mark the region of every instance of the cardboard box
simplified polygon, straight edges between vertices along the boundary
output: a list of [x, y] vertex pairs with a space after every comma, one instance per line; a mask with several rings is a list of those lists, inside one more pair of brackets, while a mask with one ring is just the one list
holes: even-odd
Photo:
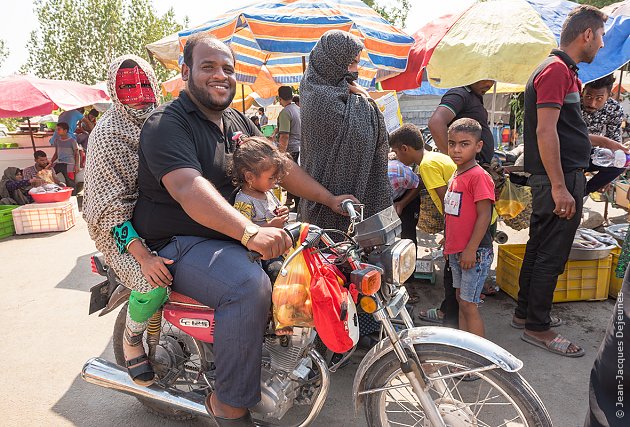
[[630, 205], [630, 202], [627, 197], [627, 192], [630, 187], [630, 183], [623, 181], [616, 181], [615, 184], [615, 204], [625, 209], [629, 209]]

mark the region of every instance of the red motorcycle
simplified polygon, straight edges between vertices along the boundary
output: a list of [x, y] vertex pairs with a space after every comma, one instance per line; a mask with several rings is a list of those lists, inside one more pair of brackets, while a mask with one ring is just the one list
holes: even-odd
[[[285, 228], [296, 244], [296, 250], [284, 261], [283, 270], [290, 269], [292, 260], [303, 250], [315, 248], [322, 261], [332, 263], [348, 278], [344, 286], [354, 285], [360, 291], [358, 312], [369, 313], [381, 324], [382, 340], [365, 355], [356, 372], [353, 390], [355, 406], [363, 404], [368, 426], [404, 425], [415, 426], [552, 426], [551, 420], [542, 402], [533, 389], [517, 372], [523, 365], [521, 361], [496, 344], [467, 332], [441, 327], [415, 327], [406, 306], [409, 297], [403, 283], [414, 273], [417, 250], [410, 240], [399, 240], [400, 221], [392, 207], [365, 220], [356, 212], [350, 200], [343, 203], [350, 215], [351, 225], [349, 231], [325, 230], [310, 224], [306, 238], [299, 240], [301, 223]], [[91, 359], [83, 366], [82, 377], [88, 382], [135, 396], [149, 411], [170, 419], [189, 419], [199, 416], [210, 417], [204, 406], [205, 397], [213, 390], [216, 367], [213, 354], [214, 310], [174, 291], [161, 311], [151, 318], [145, 337], [146, 351], [160, 380], [150, 387], [141, 387], [132, 382], [125, 369], [122, 344], [129, 291], [121, 285], [112, 270], [107, 267], [98, 255], [92, 259], [92, 269], [107, 279], [92, 289], [90, 314], [100, 310], [103, 316], [125, 303], [115, 322], [113, 344], [117, 364], [98, 358]], [[294, 327], [291, 336], [277, 336], [271, 316], [263, 344], [261, 401], [250, 410], [257, 425], [311, 425], [321, 410], [329, 392], [330, 377], [352, 354], [354, 349], [335, 357], [323, 345], [314, 327]], [[332, 235], [343, 236], [342, 241], [331, 239]]]

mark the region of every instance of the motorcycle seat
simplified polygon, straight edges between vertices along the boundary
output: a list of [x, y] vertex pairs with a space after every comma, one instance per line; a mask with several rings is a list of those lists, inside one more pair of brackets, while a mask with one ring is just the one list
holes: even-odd
[[207, 306], [192, 298], [182, 294], [172, 291], [169, 298], [169, 302], [173, 303], [177, 303], [191, 305], [195, 305], [200, 307], [207, 308]]

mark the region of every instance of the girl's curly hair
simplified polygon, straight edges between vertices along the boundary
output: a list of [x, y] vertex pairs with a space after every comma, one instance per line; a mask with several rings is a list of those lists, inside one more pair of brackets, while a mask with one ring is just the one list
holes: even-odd
[[258, 176], [264, 171], [275, 167], [277, 180], [281, 180], [287, 175], [289, 166], [288, 159], [288, 155], [282, 153], [266, 139], [261, 137], [244, 137], [239, 140], [235, 149], [229, 169], [233, 184], [237, 186], [242, 186], [245, 182], [245, 173], [249, 171]]

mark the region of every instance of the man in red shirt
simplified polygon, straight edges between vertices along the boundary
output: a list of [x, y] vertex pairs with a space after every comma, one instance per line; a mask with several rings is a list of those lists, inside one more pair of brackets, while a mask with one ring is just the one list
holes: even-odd
[[591, 6], [581, 5], [571, 11], [563, 25], [559, 49], [554, 51], [534, 72], [528, 81], [525, 92], [524, 140], [525, 148], [525, 170], [531, 174], [529, 181], [532, 189], [533, 209], [530, 225], [530, 237], [527, 245], [519, 280], [518, 304], [511, 325], [516, 328], [524, 329], [523, 340], [554, 353], [570, 357], [578, 357], [584, 355], [584, 350], [550, 329], [560, 324], [562, 320], [549, 316], [558, 276], [564, 271], [576, 230], [580, 223], [585, 185], [584, 171], [589, 165], [591, 146], [587, 127], [582, 117], [580, 105], [581, 84], [577, 75], [578, 70], [577, 63], [583, 62], [590, 63], [603, 45], [604, 23], [607, 18], [600, 10]]

